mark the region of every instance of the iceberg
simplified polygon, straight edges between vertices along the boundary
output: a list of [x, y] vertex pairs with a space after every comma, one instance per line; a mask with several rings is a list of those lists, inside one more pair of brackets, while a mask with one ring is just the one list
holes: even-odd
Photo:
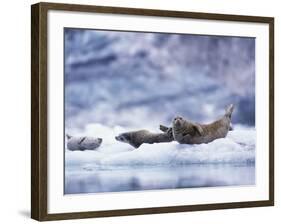
[[179, 144], [177, 142], [150, 144], [143, 144], [139, 149], [135, 149], [130, 145], [116, 141], [114, 138], [117, 134], [126, 130], [125, 128], [117, 126], [112, 128], [104, 126], [100, 124], [92, 124], [87, 126], [85, 131], [83, 134], [89, 135], [92, 133], [98, 133], [99, 136], [103, 136], [103, 143], [96, 151], [77, 151], [73, 152], [66, 149], [65, 157], [66, 167], [71, 166], [90, 167], [99, 168], [107, 166], [144, 166], [167, 165], [204, 164], [231, 163], [255, 163], [255, 145], [256, 133], [254, 128], [240, 127], [235, 130], [229, 132], [226, 138], [218, 139], [210, 143], [206, 144], [191, 145]]
[[255, 183], [255, 151], [256, 133], [255, 129], [243, 126], [238, 126], [234, 130], [229, 132], [226, 138], [218, 139], [207, 144], [191, 145], [182, 145], [175, 142], [167, 143], [143, 144], [140, 148], [136, 149], [127, 144], [116, 141], [113, 137], [122, 132], [134, 130], [137, 130], [133, 128], [128, 128], [117, 126], [113, 127], [109, 127], [99, 124], [89, 124], [83, 131], [79, 130], [72, 130], [71, 134], [76, 135], [99, 136], [103, 138], [103, 143], [97, 150], [75, 151], [65, 150], [65, 194], [86, 193], [114, 192], [143, 190], [185, 188], [194, 187], [211, 187], [245, 185], [251, 185]]

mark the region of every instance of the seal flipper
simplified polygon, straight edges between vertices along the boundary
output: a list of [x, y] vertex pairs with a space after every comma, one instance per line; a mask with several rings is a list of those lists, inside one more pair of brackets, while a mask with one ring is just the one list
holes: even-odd
[[165, 126], [160, 124], [159, 129], [164, 132], [166, 132], [170, 129], [169, 128]]
[[234, 105], [232, 104], [230, 104], [226, 109], [225, 116], [229, 117], [231, 119], [232, 114], [234, 109]]
[[83, 137], [79, 142], [78, 144], [81, 145], [82, 143], [86, 138], [87, 137]]
[[137, 149], [138, 148], [143, 144], [141, 143], [136, 143], [130, 142], [129, 144], [133, 146], [133, 147]]
[[197, 132], [201, 137], [204, 133], [204, 132], [201, 126], [195, 123], [194, 125], [193, 123], [193, 127], [196, 133]]
[[182, 134], [183, 138], [184, 137], [188, 135], [191, 135], [189, 136], [194, 135], [194, 134], [189, 133], [185, 132], [183, 133]]
[[204, 132], [201, 126], [195, 123], [192, 123], [192, 129], [188, 132], [183, 132], [182, 135], [183, 136], [191, 135], [189, 136], [195, 136], [197, 132], [201, 137], [204, 133]]

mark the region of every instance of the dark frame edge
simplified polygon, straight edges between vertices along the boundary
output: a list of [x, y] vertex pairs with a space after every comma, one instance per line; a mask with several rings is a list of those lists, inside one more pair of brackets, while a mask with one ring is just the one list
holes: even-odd
[[31, 218], [40, 221], [44, 220], [47, 215], [47, 45], [47, 19], [43, 17], [46, 16], [46, 9], [43, 8], [41, 3], [31, 5]]
[[210, 204], [196, 205], [180, 206], [158, 207], [147, 208], [131, 209], [118, 210], [98, 211], [81, 212], [67, 213], [63, 213], [49, 214], [45, 217], [44, 221], [64, 220], [73, 219], [99, 218], [105, 217], [126, 216], [139, 215], [152, 214], [175, 213], [198, 211], [218, 210], [227, 209], [236, 209], [256, 207], [260, 207], [273, 206], [272, 201], [268, 200], [263, 201], [254, 201], [244, 202], [224, 203]]
[[269, 200], [271, 201], [272, 205], [273, 207], [274, 205], [274, 187], [275, 189], [274, 183], [275, 185], [274, 176], [274, 145], [274, 17], [271, 17], [271, 19], [268, 24], [269, 24]]
[[272, 21], [273, 17], [260, 16], [256, 16], [240, 15], [232, 14], [210, 13], [201, 12], [179, 11], [165, 10], [153, 9], [137, 8], [117, 7], [105, 6], [73, 4], [58, 3], [48, 2], [41, 2], [37, 4], [39, 4], [43, 7], [48, 10], [63, 10], [68, 11], [87, 12], [110, 13], [117, 14], [136, 15], [155, 16], [164, 17], [187, 18], [195, 19], [220, 20], [224, 20], [242, 22], [248, 22], [269, 23]]
[[40, 200], [39, 201], [40, 195], [40, 189], [38, 188], [39, 184], [39, 162], [38, 158], [39, 154], [39, 141], [38, 137], [36, 133], [39, 128], [39, 100], [38, 95], [39, 87], [38, 82], [39, 78], [38, 74], [39, 66], [39, 51], [38, 53], [39, 45], [39, 5], [37, 4], [31, 6], [31, 66], [31, 218], [39, 220]]

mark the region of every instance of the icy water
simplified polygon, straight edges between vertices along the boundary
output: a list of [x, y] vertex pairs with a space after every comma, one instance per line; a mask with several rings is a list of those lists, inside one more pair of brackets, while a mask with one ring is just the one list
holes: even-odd
[[255, 185], [255, 164], [193, 164], [191, 165], [169, 166], [145, 167], [125, 167], [117, 169], [112, 168], [96, 169], [90, 169], [84, 168], [83, 171], [74, 168], [66, 171], [65, 194], [87, 193], [108, 192], [133, 191], [140, 190], [168, 189], [202, 187], [234, 186], [249, 185]]
[[113, 138], [117, 133], [121, 133], [125, 130], [120, 127], [111, 128], [98, 124], [93, 124], [82, 134], [89, 136], [96, 132], [100, 133], [104, 136], [102, 145], [97, 150], [91, 151], [73, 151], [65, 150], [65, 194], [127, 191], [182, 188], [201, 187], [230, 186], [252, 185], [255, 184], [255, 155], [256, 133], [255, 128], [238, 127], [233, 131], [229, 132], [226, 138], [218, 139], [208, 144], [190, 145], [179, 144], [176, 142], [153, 144], [143, 144], [140, 148], [135, 149], [128, 144], [118, 142]]

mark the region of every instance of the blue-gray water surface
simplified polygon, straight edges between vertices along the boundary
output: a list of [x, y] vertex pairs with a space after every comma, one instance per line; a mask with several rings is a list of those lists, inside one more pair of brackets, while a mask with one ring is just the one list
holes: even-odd
[[255, 184], [255, 163], [250, 163], [248, 164], [196, 164], [173, 166], [136, 167], [103, 168], [95, 169], [85, 168], [77, 169], [77, 167], [68, 168], [65, 172], [65, 194], [91, 193], [108, 192], [137, 191], [146, 190], [169, 189], [185, 188], [206, 187], [232, 186], [253, 185]]

